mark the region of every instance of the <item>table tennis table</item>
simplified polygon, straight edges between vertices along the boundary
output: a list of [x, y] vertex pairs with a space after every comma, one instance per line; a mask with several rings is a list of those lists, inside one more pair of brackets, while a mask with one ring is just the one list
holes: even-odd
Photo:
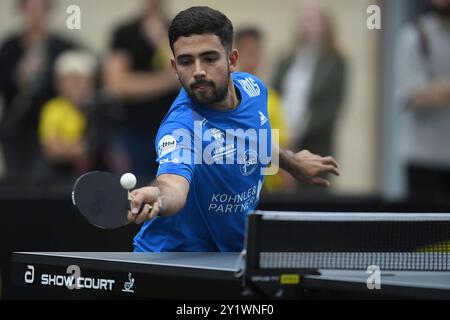
[[[70, 298], [75, 297], [96, 298], [213, 299], [250, 299], [273, 298], [277, 299], [328, 298], [334, 299], [349, 298], [401, 298], [424, 299], [450, 299], [450, 254], [446, 251], [431, 252], [437, 240], [444, 244], [441, 248], [447, 250], [450, 237], [450, 214], [431, 214], [427, 216], [401, 214], [297, 213], [256, 212], [248, 217], [244, 252], [174, 252], [152, 253], [110, 252], [14, 252], [12, 256], [13, 283], [29, 298]], [[370, 265], [381, 265], [376, 283], [366, 268]], [[323, 233], [318, 241], [318, 231]], [[405, 234], [396, 238], [399, 233]]]
[[[51, 297], [63, 298], [68, 297], [107, 298], [107, 297], [173, 299], [231, 299], [262, 298], [261, 296], [247, 293], [239, 274], [244, 266], [239, 253], [196, 253], [188, 252], [166, 253], [143, 253], [69, 252], [65, 253], [37, 252], [15, 252], [13, 256], [13, 280], [16, 285], [25, 286], [32, 293], [28, 297]], [[367, 286], [368, 274], [363, 270], [319, 270], [320, 275], [304, 275], [295, 289], [297, 298], [320, 298], [324, 297], [337, 298], [415, 298], [450, 299], [450, 272], [417, 272], [397, 271], [381, 273], [381, 288], [369, 290]], [[67, 268], [73, 264], [80, 268], [80, 276], [84, 278], [80, 283], [81, 289], [68, 289], [65, 280], [73, 272], [67, 273]], [[100, 279], [111, 280], [112, 285], [102, 287], [98, 285]], [[31, 278], [30, 270], [34, 270]], [[29, 276], [26, 280], [27, 272]]]

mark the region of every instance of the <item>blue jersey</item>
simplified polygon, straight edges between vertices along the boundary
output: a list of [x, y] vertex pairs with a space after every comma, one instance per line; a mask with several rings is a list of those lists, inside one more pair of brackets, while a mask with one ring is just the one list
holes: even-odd
[[164, 174], [174, 174], [182, 176], [191, 184], [185, 207], [174, 216], [157, 218], [145, 223], [134, 240], [135, 250], [159, 252], [166, 251], [192, 251], [196, 252], [219, 251], [239, 251], [243, 249], [246, 220], [246, 216], [255, 209], [264, 180], [263, 169], [269, 166], [271, 151], [271, 139], [267, 108], [267, 89], [259, 79], [251, 74], [236, 72], [231, 74], [236, 89], [240, 98], [239, 106], [229, 111], [218, 111], [192, 101], [183, 88], [160, 126], [155, 144], [157, 150], [159, 166], [157, 176]]

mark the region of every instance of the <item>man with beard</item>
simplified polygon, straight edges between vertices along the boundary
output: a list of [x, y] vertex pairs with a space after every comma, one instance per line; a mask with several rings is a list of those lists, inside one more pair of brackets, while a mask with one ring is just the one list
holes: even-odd
[[[296, 178], [317, 185], [328, 186], [329, 182], [320, 176], [326, 173], [339, 174], [335, 160], [330, 157], [323, 157], [304, 151], [298, 153], [274, 148], [272, 157], [270, 127], [267, 111], [267, 87], [256, 77], [247, 73], [235, 72], [239, 53], [232, 48], [233, 30], [232, 23], [224, 14], [208, 7], [193, 7], [179, 13], [173, 20], [169, 30], [169, 41], [174, 57], [170, 62], [183, 88], [160, 126], [155, 145], [157, 150], [159, 166], [157, 178], [151, 186], [135, 190], [131, 194], [132, 202], [128, 220], [138, 224], [146, 222], [134, 240], [134, 251], [192, 251], [196, 252], [219, 251], [241, 251], [243, 247], [246, 217], [256, 206], [269, 162], [279, 157], [279, 165]], [[145, 203], [144, 208], [138, 213], [141, 203]]]
[[450, 188], [450, 147], [449, 143], [450, 129], [450, 0], [431, 0], [431, 12], [421, 16], [415, 23], [407, 26], [402, 35], [400, 43], [399, 62], [399, 77], [400, 95], [405, 114], [405, 140], [402, 144], [402, 155], [407, 167], [407, 176], [409, 188], [409, 198], [414, 202], [442, 205], [449, 202]]

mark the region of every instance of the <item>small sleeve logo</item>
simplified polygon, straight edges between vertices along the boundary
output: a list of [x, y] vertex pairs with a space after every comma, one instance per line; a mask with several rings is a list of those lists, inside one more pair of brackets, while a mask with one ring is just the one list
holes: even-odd
[[158, 148], [158, 153], [159, 157], [162, 157], [167, 154], [175, 150], [177, 143], [174, 137], [170, 135], [166, 135], [159, 141]]

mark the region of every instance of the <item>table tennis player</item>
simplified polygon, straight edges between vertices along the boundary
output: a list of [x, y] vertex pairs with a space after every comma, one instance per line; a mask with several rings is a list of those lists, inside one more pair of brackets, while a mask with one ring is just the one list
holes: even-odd
[[[258, 78], [250, 74], [235, 71], [239, 52], [232, 48], [233, 28], [231, 21], [222, 13], [208, 7], [192, 7], [179, 13], [170, 24], [169, 41], [173, 54], [172, 67], [183, 87], [160, 126], [155, 143], [158, 156], [159, 167], [156, 180], [149, 186], [134, 190], [131, 194], [131, 209], [128, 213], [128, 221], [143, 225], [134, 239], [134, 251], [139, 252], [187, 251], [201, 252], [214, 251], [226, 252], [243, 250], [246, 216], [256, 208], [265, 174], [264, 169], [269, 170], [271, 164], [265, 158], [274, 159], [275, 154], [279, 159], [279, 166], [297, 179], [326, 187], [330, 184], [322, 175], [328, 173], [339, 175], [338, 166], [333, 158], [316, 155], [306, 150], [297, 153], [272, 147], [272, 138], [267, 110], [267, 88]], [[147, 204], [138, 212], [142, 203]]]

